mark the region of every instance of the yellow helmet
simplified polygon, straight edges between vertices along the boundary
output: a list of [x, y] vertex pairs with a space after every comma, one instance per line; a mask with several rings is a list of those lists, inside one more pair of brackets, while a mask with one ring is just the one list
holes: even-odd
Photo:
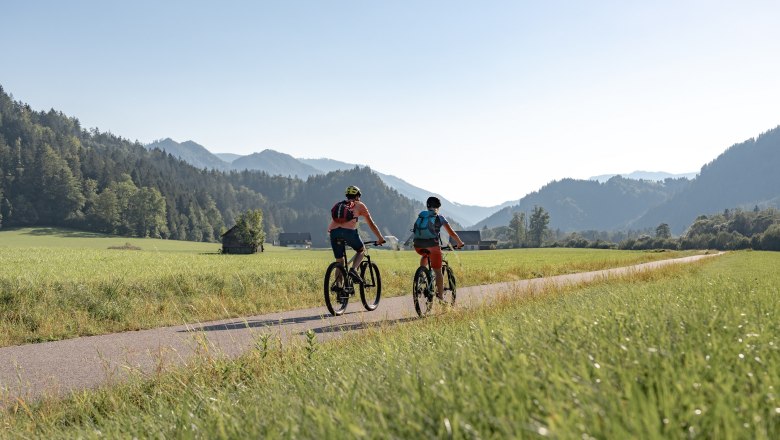
[[361, 193], [360, 189], [356, 186], [351, 185], [346, 188], [345, 193], [346, 196], [359, 196], [362, 194]]

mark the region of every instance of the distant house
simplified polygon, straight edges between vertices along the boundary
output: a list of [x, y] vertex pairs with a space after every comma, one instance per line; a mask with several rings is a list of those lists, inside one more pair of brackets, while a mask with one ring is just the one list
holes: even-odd
[[481, 240], [479, 245], [479, 249], [482, 250], [494, 250], [497, 248], [498, 240]]
[[399, 250], [400, 248], [399, 240], [396, 236], [388, 235], [383, 237], [386, 240], [388, 248], [394, 250]]
[[280, 233], [278, 240], [280, 246], [285, 247], [289, 247], [307, 249], [311, 248], [312, 241], [311, 234], [307, 232], [303, 233], [298, 232], [294, 233]]
[[238, 230], [236, 226], [234, 226], [221, 235], [222, 243], [222, 254], [250, 254], [258, 252], [258, 247], [251, 244], [242, 242], [238, 234]]
[[481, 242], [481, 234], [478, 230], [476, 231], [455, 231], [458, 236], [460, 237], [464, 244], [463, 250], [479, 250]]

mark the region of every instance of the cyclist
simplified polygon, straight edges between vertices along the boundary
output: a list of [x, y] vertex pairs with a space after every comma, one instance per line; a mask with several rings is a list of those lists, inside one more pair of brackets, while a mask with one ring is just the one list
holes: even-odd
[[[417, 253], [421, 255], [420, 266], [425, 268], [426, 262], [426, 253], [430, 254], [431, 267], [435, 274], [437, 294], [437, 298], [443, 299], [443, 288], [442, 259], [440, 229], [443, 226], [449, 235], [456, 243], [455, 248], [461, 248], [465, 245], [460, 238], [451, 227], [446, 219], [443, 215], [438, 214], [441, 203], [437, 197], [430, 196], [426, 202], [427, 211], [421, 212], [415, 225], [415, 231], [414, 246]], [[423, 232], [419, 234], [421, 220], [427, 216], [427, 224], [423, 226]]]
[[[365, 249], [364, 244], [358, 233], [358, 218], [363, 217], [377, 238], [377, 245], [384, 244], [385, 240], [372, 218], [366, 205], [360, 201], [361, 195], [360, 189], [356, 186], [350, 185], [345, 190], [346, 201], [337, 203], [332, 212], [333, 219], [329, 225], [328, 230], [335, 259], [343, 264], [345, 268], [347, 263], [344, 252], [344, 247], [336, 243], [340, 238], [356, 252], [352, 266], [349, 270], [349, 274], [358, 284], [363, 282], [356, 270], [359, 266], [363, 258]], [[335, 213], [336, 207], [344, 202], [344, 215], [337, 217]]]

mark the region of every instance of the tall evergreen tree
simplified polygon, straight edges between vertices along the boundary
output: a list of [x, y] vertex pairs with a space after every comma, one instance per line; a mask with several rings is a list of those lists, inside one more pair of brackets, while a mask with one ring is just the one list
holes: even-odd
[[670, 226], [666, 223], [662, 223], [656, 228], [655, 233], [655, 237], [661, 239], [667, 239], [672, 237]]
[[529, 223], [529, 233], [530, 243], [532, 247], [541, 247], [545, 238], [549, 231], [548, 227], [550, 220], [550, 215], [540, 206], [534, 206]]
[[523, 247], [526, 245], [528, 232], [526, 222], [526, 214], [523, 212], [514, 212], [509, 224], [509, 232], [512, 245], [516, 247]]

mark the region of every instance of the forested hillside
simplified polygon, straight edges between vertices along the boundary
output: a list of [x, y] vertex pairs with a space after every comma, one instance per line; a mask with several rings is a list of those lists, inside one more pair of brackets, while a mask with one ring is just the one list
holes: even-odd
[[685, 189], [691, 183], [686, 179], [667, 179], [661, 182], [628, 179], [616, 176], [603, 183], [591, 180], [565, 179], [551, 182], [540, 189], [522, 198], [517, 205], [505, 208], [477, 224], [476, 228], [501, 226], [508, 225], [514, 212], [531, 212], [535, 206], [543, 207], [550, 215], [550, 228], [568, 231], [600, 230], [605, 231], [622, 229], [632, 221], [641, 217], [650, 207], [658, 205], [676, 193]]
[[237, 215], [246, 210], [259, 208], [264, 211], [266, 232], [272, 237], [279, 232], [310, 232], [317, 245], [325, 245], [325, 231], [331, 205], [343, 195], [343, 189], [351, 183], [360, 186], [377, 222], [386, 234], [405, 235], [420, 206], [385, 186], [369, 168], [361, 168], [314, 177], [306, 181], [251, 171], [226, 173], [214, 170], [199, 169], [157, 149], [150, 150], [109, 133], [83, 129], [77, 119], [53, 110], [47, 112], [34, 110], [24, 103], [16, 102], [0, 86], [0, 226], [50, 225], [126, 235], [209, 241], [218, 240], [221, 232], [232, 225]]
[[[245, 156], [227, 153], [212, 154], [203, 146], [192, 141], [179, 143], [169, 138], [146, 144], [147, 149], [160, 149], [198, 168], [241, 171], [248, 170], [263, 171], [271, 175], [305, 178], [316, 175], [323, 175], [333, 171], [344, 171], [365, 166], [325, 158], [315, 159], [307, 159], [295, 158], [288, 154], [268, 149]], [[461, 224], [470, 225], [515, 202], [506, 202], [499, 206], [488, 207], [464, 205], [451, 202], [444, 197], [413, 185], [397, 177], [374, 171], [386, 186], [394, 189], [404, 196], [423, 203], [429, 196], [434, 195], [442, 200], [442, 210], [451, 219]]]
[[716, 214], [728, 209], [738, 208], [748, 210], [780, 207], [780, 138], [780, 126], [742, 143], [733, 145], [713, 161], [703, 166], [698, 176], [685, 191], [681, 192], [666, 202], [653, 208], [633, 225], [637, 227], [648, 227], [664, 222], [669, 224], [675, 234], [680, 234], [700, 215]]
[[231, 167], [236, 170], [257, 170], [266, 172], [272, 175], [280, 175], [294, 177], [298, 177], [304, 179], [317, 174], [323, 174], [320, 170], [301, 162], [290, 155], [267, 149], [260, 152], [237, 158], [231, 163]]
[[508, 225], [513, 212], [530, 212], [534, 206], [541, 206], [550, 213], [550, 227], [566, 232], [592, 230], [604, 231], [654, 228], [663, 223], [668, 224], [675, 235], [682, 234], [699, 216], [716, 214], [728, 209], [755, 210], [753, 209], [780, 208], [780, 126], [740, 144], [733, 145], [717, 158], [703, 167], [695, 179], [666, 179], [662, 182], [627, 179], [617, 176], [603, 182], [566, 179], [553, 182], [521, 199], [518, 205], [504, 209], [476, 225], [492, 227]]

